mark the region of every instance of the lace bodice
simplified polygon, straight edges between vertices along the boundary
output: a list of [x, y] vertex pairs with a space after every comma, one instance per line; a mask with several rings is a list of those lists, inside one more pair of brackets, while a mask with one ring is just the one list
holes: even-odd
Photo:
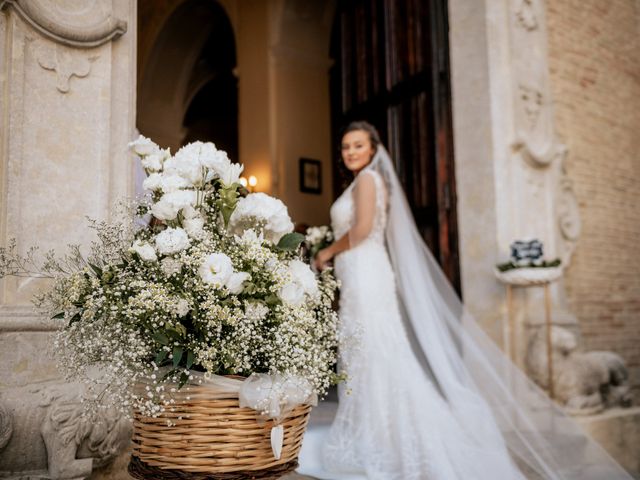
[[351, 249], [365, 241], [371, 241], [384, 246], [384, 234], [387, 218], [387, 191], [383, 180], [379, 173], [372, 169], [364, 169], [334, 203], [331, 208], [330, 215], [335, 238], [340, 238], [349, 233], [350, 245]]

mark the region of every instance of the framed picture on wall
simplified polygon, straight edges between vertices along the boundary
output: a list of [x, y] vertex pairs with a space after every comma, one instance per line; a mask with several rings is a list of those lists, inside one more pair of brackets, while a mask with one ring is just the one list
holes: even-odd
[[304, 158], [300, 158], [299, 165], [300, 191], [306, 193], [321, 194], [322, 190], [321, 161], [319, 160]]

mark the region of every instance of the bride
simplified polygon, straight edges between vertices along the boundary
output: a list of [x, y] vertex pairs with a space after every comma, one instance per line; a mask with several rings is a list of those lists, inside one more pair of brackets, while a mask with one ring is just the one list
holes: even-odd
[[373, 125], [357, 121], [348, 126], [342, 139], [342, 159], [356, 178], [330, 209], [336, 243], [318, 253], [315, 266], [323, 269], [332, 258], [341, 286], [340, 310], [342, 346], [339, 359], [349, 374], [348, 382], [339, 388], [339, 406], [331, 428], [311, 427], [305, 438], [298, 472], [326, 479], [415, 480], [483, 479], [628, 479], [632, 478], [524, 375], [514, 367], [469, 316], [420, 237], [392, 163]]

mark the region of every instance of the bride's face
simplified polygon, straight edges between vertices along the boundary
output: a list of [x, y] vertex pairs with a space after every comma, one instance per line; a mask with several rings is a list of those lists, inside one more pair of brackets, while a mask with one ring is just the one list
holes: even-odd
[[356, 130], [346, 133], [342, 139], [341, 150], [344, 163], [347, 168], [352, 172], [357, 173], [369, 164], [375, 152], [370, 139], [369, 133], [363, 130]]

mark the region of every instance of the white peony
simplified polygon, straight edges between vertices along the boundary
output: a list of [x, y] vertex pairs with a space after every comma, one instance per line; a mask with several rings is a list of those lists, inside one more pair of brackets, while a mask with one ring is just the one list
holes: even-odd
[[148, 262], [157, 261], [156, 253], [154, 247], [147, 242], [139, 240], [135, 240], [130, 248], [130, 252], [134, 252], [138, 254], [141, 259]]
[[164, 193], [170, 193], [182, 189], [190, 187], [191, 185], [189, 181], [179, 175], [175, 174], [166, 174], [161, 176], [160, 181], [160, 187]]
[[231, 230], [240, 233], [249, 228], [253, 228], [258, 224], [262, 226], [264, 235], [267, 240], [277, 243], [282, 236], [293, 231], [293, 224], [288, 214], [287, 208], [280, 200], [260, 192], [250, 194], [246, 197], [239, 200], [235, 209], [230, 218], [229, 226]]
[[305, 292], [301, 285], [296, 282], [289, 282], [282, 287], [279, 292], [279, 295], [282, 300], [288, 304], [297, 306], [302, 304], [304, 297]]
[[153, 173], [147, 177], [143, 182], [143, 188], [147, 190], [154, 191], [161, 190], [163, 175], [159, 173]]
[[180, 273], [182, 268], [182, 262], [179, 260], [170, 257], [166, 257], [161, 262], [161, 267], [166, 276], [171, 276], [169, 275]]
[[233, 266], [230, 258], [226, 254], [220, 253], [214, 253], [207, 256], [199, 269], [199, 274], [204, 282], [212, 285], [216, 288], [221, 288], [225, 286], [230, 277], [233, 273]]
[[162, 199], [151, 206], [151, 212], [156, 219], [163, 220], [173, 220], [177, 217], [179, 209], [174, 204]]
[[168, 255], [180, 252], [190, 245], [190, 240], [186, 232], [181, 228], [173, 228], [169, 227], [158, 234], [155, 241], [157, 250], [160, 254]]
[[226, 286], [231, 294], [240, 294], [244, 289], [244, 282], [250, 278], [250, 274], [246, 272], [233, 272], [230, 276], [226, 283]]
[[192, 218], [185, 218], [182, 223], [185, 230], [191, 238], [201, 238], [204, 233], [203, 226], [204, 228], [204, 219], [201, 217], [194, 217]]
[[133, 141], [128, 144], [129, 148], [133, 150], [137, 155], [141, 156], [145, 156], [160, 153], [161, 150], [159, 146], [148, 138], [141, 135], [137, 139]]

